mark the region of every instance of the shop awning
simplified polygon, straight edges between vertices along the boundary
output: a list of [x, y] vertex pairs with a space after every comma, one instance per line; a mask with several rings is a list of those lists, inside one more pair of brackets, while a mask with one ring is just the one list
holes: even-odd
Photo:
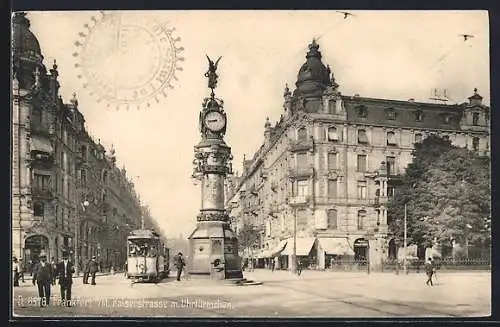
[[[308, 256], [314, 244], [315, 240], [315, 238], [297, 238], [296, 241], [296, 255], [299, 256]], [[287, 240], [287, 243], [285, 248], [281, 255], [293, 255], [294, 242], [293, 238]]]
[[271, 252], [271, 256], [274, 257], [281, 255], [281, 254], [284, 250], [287, 244], [287, 240], [284, 240], [280, 242], [277, 247], [274, 248]]
[[31, 142], [31, 150], [34, 151], [44, 152], [45, 153], [52, 154], [53, 150], [50, 140], [44, 138], [33, 136], [32, 135]]
[[323, 249], [326, 254], [335, 255], [354, 255], [354, 252], [349, 245], [347, 238], [319, 238], [318, 240], [321, 248]]

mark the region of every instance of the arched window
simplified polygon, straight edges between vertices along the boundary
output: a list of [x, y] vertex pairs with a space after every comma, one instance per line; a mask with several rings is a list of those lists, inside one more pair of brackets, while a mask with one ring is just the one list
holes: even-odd
[[363, 144], [367, 144], [368, 142], [368, 138], [365, 130], [364, 129], [360, 129], [359, 131], [358, 129], [358, 143]]
[[327, 209], [327, 225], [328, 229], [337, 229], [338, 224], [337, 223], [337, 210], [333, 209], [329, 209], [328, 211]]
[[423, 112], [419, 110], [415, 112], [415, 117], [416, 121], [422, 121], [423, 119]]
[[387, 145], [396, 145], [395, 134], [394, 132], [390, 131], [391, 132], [387, 132]]
[[339, 139], [338, 135], [337, 128], [332, 126], [328, 128], [328, 140], [331, 141], [338, 141]]
[[297, 140], [300, 141], [307, 141], [307, 131], [305, 127], [302, 127], [298, 129], [297, 134]]
[[364, 210], [360, 210], [358, 211], [357, 224], [358, 230], [362, 230], [364, 229], [364, 225], [366, 216], [366, 211]]
[[477, 126], [478, 124], [479, 126], [479, 113], [473, 113], [473, 125]]
[[43, 217], [44, 215], [44, 204], [41, 202], [36, 202], [34, 205], [34, 211], [33, 215], [37, 217]]

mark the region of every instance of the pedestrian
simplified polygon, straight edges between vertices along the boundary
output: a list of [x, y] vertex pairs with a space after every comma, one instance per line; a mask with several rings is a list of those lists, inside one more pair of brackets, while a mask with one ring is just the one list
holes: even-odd
[[57, 264], [54, 258], [52, 258], [51, 263], [52, 268], [54, 273], [53, 278], [52, 285], [55, 286], [57, 277], [57, 274], [55, 273], [57, 270]]
[[[96, 285], [95, 278], [96, 278], [96, 274], [98, 270], [98, 264], [95, 256], [94, 255], [89, 263], [89, 273], [91, 277], [91, 285]], [[88, 279], [88, 276], [87, 277]]]
[[426, 285], [434, 286], [433, 285], [432, 278], [435, 270], [434, 265], [432, 261], [432, 258], [428, 258], [428, 260], [425, 265], [425, 270], [427, 277]]
[[83, 273], [84, 271], [83, 278], [83, 284], [88, 284], [89, 272], [90, 264], [90, 260], [86, 260], [88, 261], [84, 264], [84, 266]]
[[73, 274], [75, 271], [73, 264], [68, 260], [68, 254], [64, 251], [62, 257], [64, 260], [57, 265], [57, 275], [59, 279], [59, 282], [61, 294], [61, 304], [64, 306], [71, 307], [71, 303], [72, 281]]
[[13, 261], [12, 266], [13, 285], [14, 287], [18, 287], [19, 285], [19, 265], [17, 257], [14, 256], [12, 260]]
[[300, 259], [298, 260], [297, 261], [297, 272], [298, 276], [300, 276], [302, 271], [302, 263]]
[[184, 265], [185, 267], [185, 262], [183, 256], [181, 252], [179, 252], [177, 256], [174, 257], [174, 264], [177, 270], [177, 281], [178, 281], [182, 280], [180, 279], [182, 272]]
[[33, 274], [33, 285], [37, 284], [40, 301], [40, 307], [49, 306], [50, 302], [51, 284], [53, 280], [54, 273], [51, 265], [47, 261], [47, 257], [43, 251], [40, 256], [40, 262], [36, 264]]
[[128, 277], [128, 267], [127, 260], [124, 264], [124, 268], [123, 266], [124, 272], [124, 276], [127, 277]]
[[21, 259], [19, 259], [19, 271], [20, 281], [21, 279], [22, 283], [25, 283], [24, 276], [24, 275], [26, 268], [24, 264], [24, 261]]
[[275, 270], [276, 263], [274, 258], [271, 258], [271, 269], [273, 273]]

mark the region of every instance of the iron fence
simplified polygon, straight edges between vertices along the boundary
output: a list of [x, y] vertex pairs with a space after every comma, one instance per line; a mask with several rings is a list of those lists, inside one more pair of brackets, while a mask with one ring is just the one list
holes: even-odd
[[[446, 259], [434, 258], [434, 264], [437, 270], [445, 271], [476, 270], [491, 270], [491, 261], [489, 258], [479, 259]], [[383, 271], [404, 271], [404, 263], [400, 260], [388, 260], [382, 262], [381, 269]], [[407, 260], [407, 272], [423, 272], [425, 269], [425, 260]]]

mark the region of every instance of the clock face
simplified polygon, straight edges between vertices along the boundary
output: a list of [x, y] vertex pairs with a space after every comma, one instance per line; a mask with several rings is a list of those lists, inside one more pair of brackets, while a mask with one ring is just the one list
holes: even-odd
[[208, 112], [205, 116], [204, 121], [206, 127], [213, 132], [217, 132], [221, 131], [224, 127], [226, 122], [225, 118], [220, 112], [214, 111], [210, 111], [212, 112]]

